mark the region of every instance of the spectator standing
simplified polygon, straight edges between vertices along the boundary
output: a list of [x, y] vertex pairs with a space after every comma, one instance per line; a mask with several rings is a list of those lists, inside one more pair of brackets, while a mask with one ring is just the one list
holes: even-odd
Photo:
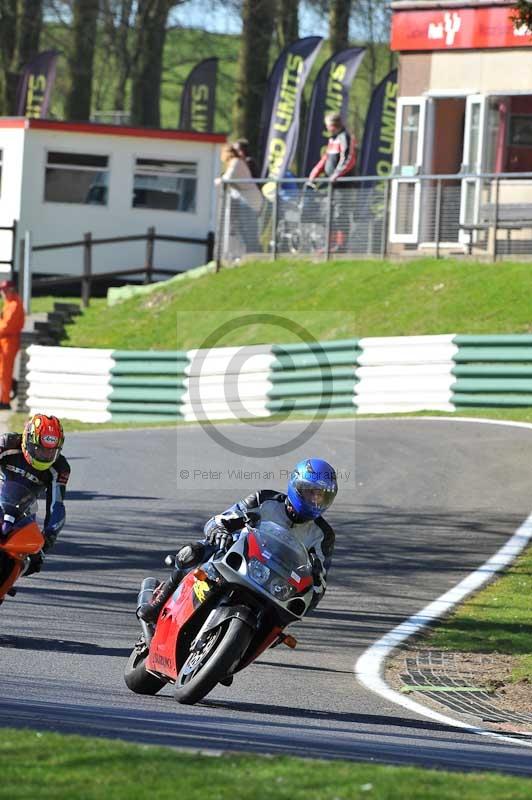
[[249, 154], [249, 141], [245, 138], [241, 138], [235, 141], [234, 146], [240, 158], [244, 160], [248, 167], [253, 178], [258, 180], [260, 177], [260, 172], [256, 160]]
[[252, 176], [248, 166], [243, 158], [239, 156], [238, 151], [234, 145], [226, 145], [222, 151], [221, 159], [224, 166], [224, 172], [222, 176], [215, 179], [215, 184], [219, 185], [226, 181], [230, 181], [229, 192], [231, 199], [231, 221], [236, 224], [237, 229], [244, 243], [247, 252], [256, 253], [262, 250], [258, 237], [258, 218], [262, 205], [262, 196], [256, 185], [251, 182]]
[[[338, 179], [354, 175], [356, 163], [356, 141], [353, 135], [348, 132], [340, 114], [332, 113], [325, 116], [325, 122], [329, 138], [327, 147], [321, 158], [313, 168], [309, 176], [309, 182], [313, 182], [321, 175], [325, 175], [334, 184]], [[341, 182], [333, 187], [337, 200], [335, 204], [331, 229], [333, 236], [333, 243], [332, 250], [338, 252], [345, 252], [349, 227], [349, 206], [338, 194], [338, 190], [349, 188], [350, 184], [346, 182]]]
[[16, 290], [13, 281], [3, 280], [0, 284], [0, 293], [3, 300], [3, 304], [0, 321], [0, 410], [10, 409], [10, 395], [12, 386], [14, 361], [20, 346], [20, 335], [24, 325], [25, 316], [22, 301]]

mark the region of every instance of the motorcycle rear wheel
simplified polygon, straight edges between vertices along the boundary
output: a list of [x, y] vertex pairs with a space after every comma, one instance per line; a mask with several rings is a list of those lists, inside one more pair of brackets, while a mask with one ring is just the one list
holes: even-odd
[[191, 653], [178, 674], [175, 686], [174, 697], [178, 703], [191, 705], [197, 702], [207, 695], [220, 681], [228, 676], [229, 671], [242, 657], [254, 633], [249, 626], [238, 618], [232, 618], [211, 631], [212, 636], [202, 651]]
[[157, 677], [148, 672], [145, 667], [146, 659], [148, 655], [148, 650], [146, 647], [142, 649], [135, 647], [130, 655], [124, 671], [124, 679], [128, 688], [135, 693], [149, 695], [154, 695], [166, 685], [167, 681]]

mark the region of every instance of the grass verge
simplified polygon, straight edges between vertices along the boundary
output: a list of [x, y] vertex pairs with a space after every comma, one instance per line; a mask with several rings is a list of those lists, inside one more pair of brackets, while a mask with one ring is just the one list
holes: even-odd
[[532, 683], [532, 624], [530, 610], [530, 598], [532, 594], [532, 547], [528, 547], [522, 555], [495, 581], [460, 606], [453, 614], [443, 621], [423, 640], [431, 648], [456, 652], [498, 653], [518, 657], [510, 679], [514, 681], [527, 681]]
[[409, 767], [393, 767], [337, 761], [333, 762], [311, 761], [287, 757], [266, 758], [248, 755], [213, 757], [177, 752], [171, 749], [140, 746], [113, 741], [3, 728], [0, 740], [0, 756], [3, 764], [0, 798], [19, 800], [34, 797], [40, 800], [124, 800], [144, 800], [148, 797], [169, 800], [182, 796], [190, 800], [203, 800], [206, 796], [218, 800], [345, 800], [368, 798], [378, 800], [449, 800], [457, 798], [472, 800], [529, 800], [531, 783], [528, 779], [485, 773], [453, 773]]
[[[265, 425], [269, 425], [273, 422], [282, 421], [308, 421], [311, 416], [316, 419], [371, 419], [392, 418], [443, 417], [451, 419], [455, 417], [465, 417], [473, 419], [490, 419], [502, 421], [514, 421], [528, 423], [532, 423], [532, 408], [505, 409], [472, 408], [468, 409], [460, 409], [456, 412], [425, 411], [406, 413], [399, 415], [395, 414], [355, 415], [348, 417], [340, 415], [329, 416], [313, 415], [298, 413], [286, 417], [279, 415], [273, 415], [262, 420]], [[87, 423], [74, 420], [63, 420], [63, 427], [66, 432], [108, 430], [117, 429], [172, 428], [178, 426], [199, 424], [193, 421], [129, 422], [125, 421], [102, 423]], [[28, 416], [23, 413], [13, 413], [9, 416], [8, 427], [10, 431], [21, 431]], [[214, 425], [225, 424], [234, 424], [238, 420], [220, 420], [209, 423]], [[256, 419], [252, 422], [254, 426], [261, 424], [261, 420]]]
[[[68, 328], [68, 345], [125, 349], [187, 349], [200, 346], [219, 326], [251, 314], [272, 313], [296, 322], [318, 339], [336, 339], [357, 336], [388, 336], [451, 333], [523, 333], [532, 331], [532, 319], [529, 300], [532, 290], [532, 271], [527, 263], [490, 264], [449, 260], [422, 259], [410, 262], [336, 261], [325, 264], [299, 261], [255, 262], [190, 281], [178, 282], [144, 296], [134, 297], [108, 309], [104, 299], [93, 300], [89, 309]], [[260, 320], [249, 321], [220, 337], [219, 346], [298, 341], [298, 333]]]

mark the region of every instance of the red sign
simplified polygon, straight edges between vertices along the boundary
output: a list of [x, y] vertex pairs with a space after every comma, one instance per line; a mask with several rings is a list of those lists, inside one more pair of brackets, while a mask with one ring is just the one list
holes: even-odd
[[524, 26], [515, 29], [511, 17], [513, 9], [510, 5], [489, 7], [436, 9], [426, 10], [401, 10], [394, 12], [392, 22], [391, 49], [395, 51], [420, 51], [521, 47], [532, 47], [532, 33]]

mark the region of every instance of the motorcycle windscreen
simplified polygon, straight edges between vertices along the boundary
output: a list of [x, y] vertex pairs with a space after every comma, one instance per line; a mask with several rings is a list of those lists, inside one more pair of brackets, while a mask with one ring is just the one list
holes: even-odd
[[0, 483], [0, 507], [4, 515], [8, 515], [13, 518], [15, 522], [36, 510], [37, 492], [30, 489], [26, 486], [14, 480], [9, 480], [3, 479]]
[[277, 574], [286, 579], [290, 579], [294, 573], [301, 577], [310, 577], [312, 572], [307, 549], [292, 532], [272, 522], [264, 521], [258, 527], [253, 529], [263, 555], [267, 560], [268, 566], [274, 570]]

